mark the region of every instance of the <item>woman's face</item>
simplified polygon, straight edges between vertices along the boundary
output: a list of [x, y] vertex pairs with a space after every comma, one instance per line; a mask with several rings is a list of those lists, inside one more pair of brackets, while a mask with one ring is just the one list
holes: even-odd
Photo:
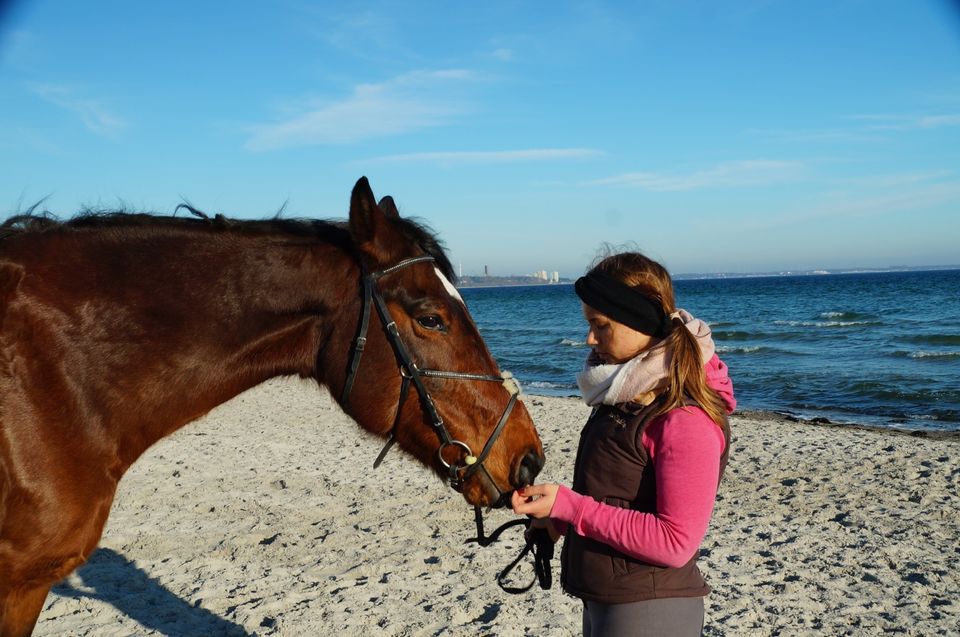
[[599, 312], [587, 304], [582, 303], [583, 314], [589, 326], [586, 341], [587, 345], [591, 347], [605, 364], [620, 364], [629, 360], [649, 347], [653, 343], [654, 338], [616, 321]]

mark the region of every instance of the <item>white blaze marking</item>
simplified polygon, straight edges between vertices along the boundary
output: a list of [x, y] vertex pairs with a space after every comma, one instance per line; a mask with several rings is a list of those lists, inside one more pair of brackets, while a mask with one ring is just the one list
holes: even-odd
[[439, 269], [435, 267], [434, 270], [447, 292], [453, 297], [460, 301], [465, 307], [465, 304], [461, 296], [455, 287], [443, 274]]

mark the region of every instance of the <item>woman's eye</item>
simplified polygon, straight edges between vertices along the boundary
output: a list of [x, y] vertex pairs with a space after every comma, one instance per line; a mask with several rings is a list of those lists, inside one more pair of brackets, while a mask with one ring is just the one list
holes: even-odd
[[424, 315], [417, 319], [418, 323], [424, 328], [432, 330], [440, 330], [444, 328], [443, 320], [437, 315]]

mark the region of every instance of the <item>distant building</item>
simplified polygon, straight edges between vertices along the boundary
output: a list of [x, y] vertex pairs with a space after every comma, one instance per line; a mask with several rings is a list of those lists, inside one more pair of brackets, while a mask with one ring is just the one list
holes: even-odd
[[490, 276], [489, 273], [489, 269], [488, 265], [484, 265], [484, 276]]
[[538, 270], [526, 276], [533, 279], [549, 283], [559, 283], [559, 274], [557, 271], [549, 272], [545, 270]]

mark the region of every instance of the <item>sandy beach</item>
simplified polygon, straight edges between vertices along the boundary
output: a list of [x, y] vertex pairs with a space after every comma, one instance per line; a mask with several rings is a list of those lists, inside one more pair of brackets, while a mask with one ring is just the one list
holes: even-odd
[[[314, 383], [279, 378], [247, 392], [154, 446], [123, 478], [101, 545], [88, 564], [52, 590], [38, 623], [35, 635], [514, 635], [559, 636], [580, 634], [580, 602], [555, 589], [510, 596], [499, 589], [494, 578], [522, 547], [521, 531], [509, 530], [501, 542], [483, 549], [463, 542], [474, 534], [472, 508], [414, 460], [394, 451], [376, 472], [371, 467], [381, 445], [362, 431]], [[731, 459], [700, 563], [714, 591], [707, 599], [707, 635], [960, 635], [960, 437], [926, 437], [796, 422], [760, 413], [734, 416]], [[576, 399], [523, 397], [541, 433], [549, 460], [541, 479], [570, 483], [578, 434], [589, 409]], [[486, 517], [488, 530], [513, 516], [495, 510]]]

